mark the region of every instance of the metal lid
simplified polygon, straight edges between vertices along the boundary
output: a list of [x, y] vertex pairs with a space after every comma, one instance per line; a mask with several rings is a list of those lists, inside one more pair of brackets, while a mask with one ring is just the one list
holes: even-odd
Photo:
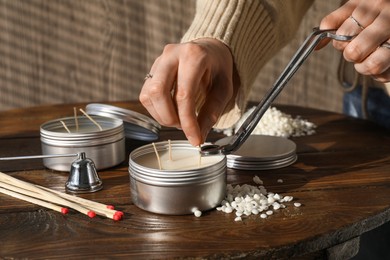
[[161, 126], [157, 122], [151, 118], [145, 115], [138, 113], [134, 111], [110, 105], [93, 103], [86, 106], [86, 113], [93, 115], [97, 115], [105, 117], [121, 119], [124, 121], [125, 135], [127, 138], [146, 141], [153, 141], [158, 139]]
[[274, 169], [289, 166], [297, 160], [296, 149], [296, 144], [292, 141], [284, 137], [260, 135], [251, 135], [239, 149], [231, 154], [227, 155], [227, 167], [236, 169], [247, 170], [263, 170]]

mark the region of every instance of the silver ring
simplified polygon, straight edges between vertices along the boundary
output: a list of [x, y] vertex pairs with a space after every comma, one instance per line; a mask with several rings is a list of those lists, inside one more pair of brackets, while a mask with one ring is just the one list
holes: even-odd
[[390, 43], [387, 41], [383, 43], [378, 47], [383, 47], [389, 49], [390, 49]]
[[358, 27], [363, 30], [366, 28], [360, 23], [351, 15], [349, 18], [358, 26], [360, 26]]
[[147, 79], [154, 77], [153, 76], [153, 75], [149, 73], [147, 73], [144, 79], [145, 82]]

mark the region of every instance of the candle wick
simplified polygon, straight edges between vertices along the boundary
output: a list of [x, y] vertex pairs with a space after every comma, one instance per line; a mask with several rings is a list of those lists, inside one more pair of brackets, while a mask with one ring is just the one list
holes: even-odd
[[72, 133], [71, 132], [66, 125], [64, 121], [60, 121], [61, 123], [68, 133]]
[[152, 144], [156, 155], [159, 167], [159, 170], [162, 170], [162, 167], [160, 158], [154, 142]]
[[103, 130], [101, 126], [91, 117], [82, 109], [80, 108], [79, 110], [92, 122], [100, 129], [101, 132]]
[[172, 140], [168, 139], [169, 149], [169, 160], [172, 161], [172, 154], [171, 141]]
[[202, 159], [201, 152], [201, 148], [202, 147], [198, 146], [199, 151], [199, 155], [198, 166], [199, 168], [201, 165], [201, 157]]
[[77, 116], [77, 112], [76, 107], [73, 107], [74, 112], [74, 116], [76, 128], [76, 132], [80, 131], [79, 130], [78, 121]]

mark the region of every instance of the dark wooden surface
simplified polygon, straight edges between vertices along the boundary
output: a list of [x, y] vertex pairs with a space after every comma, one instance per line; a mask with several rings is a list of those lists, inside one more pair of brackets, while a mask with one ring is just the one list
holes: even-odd
[[[60, 258], [143, 258], [147, 259], [164, 258], [255, 258], [328, 257], [340, 252], [341, 245], [355, 245], [361, 234], [390, 221], [390, 134], [366, 121], [352, 119], [338, 114], [323, 111], [280, 105], [281, 110], [294, 116], [299, 115], [318, 125], [316, 135], [292, 138], [297, 143], [298, 161], [292, 165], [282, 169], [262, 171], [246, 171], [228, 170], [228, 184], [253, 184], [252, 177], [257, 174], [264, 182], [265, 187], [270, 191], [292, 196], [303, 205], [299, 208], [290, 206], [265, 219], [252, 215], [241, 222], [234, 222], [234, 215], [213, 210], [205, 212], [199, 219], [192, 215], [180, 216], [159, 215], [143, 211], [132, 204], [130, 195], [127, 162], [115, 168], [98, 172], [104, 183], [104, 190], [83, 197], [104, 203], [112, 204], [126, 213], [124, 219], [118, 222], [99, 217], [91, 219], [84, 215], [75, 212], [65, 215], [0, 194], [0, 258], [43, 258], [47, 259]], [[40, 154], [39, 125], [51, 119], [73, 115], [73, 105], [61, 105], [0, 112], [0, 156], [8, 156]], [[68, 174], [45, 169], [40, 160], [1, 162], [0, 170], [20, 179], [58, 190], [63, 191]], [[162, 129], [160, 140], [185, 138], [181, 132], [169, 129]], [[119, 106], [142, 112], [146, 112], [136, 103], [115, 103]], [[127, 141], [128, 153], [142, 142]], [[221, 137], [215, 133], [209, 136], [211, 140]], [[283, 179], [284, 183], [278, 183], [277, 179]]]

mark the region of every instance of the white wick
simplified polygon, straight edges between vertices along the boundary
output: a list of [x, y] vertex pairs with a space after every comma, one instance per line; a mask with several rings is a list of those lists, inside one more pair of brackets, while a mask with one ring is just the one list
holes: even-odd
[[162, 170], [162, 167], [160, 158], [158, 152], [156, 148], [155, 143], [152, 143], [158, 162], [159, 168], [159, 170]]
[[202, 147], [198, 146], [199, 152], [198, 166], [199, 168], [201, 165], [201, 160], [202, 156], [201, 155], [201, 148]]
[[64, 121], [60, 121], [61, 123], [68, 133], [71, 133], [67, 126], [66, 125]]
[[101, 132], [103, 130], [101, 126], [92, 118], [82, 109], [80, 108], [79, 110], [91, 121], [100, 129]]
[[172, 161], [172, 154], [171, 141], [172, 140], [168, 139], [169, 149], [169, 160]]
[[74, 116], [76, 128], [76, 132], [78, 132], [79, 128], [78, 123], [77, 114], [76, 107], [73, 107], [74, 112]]

